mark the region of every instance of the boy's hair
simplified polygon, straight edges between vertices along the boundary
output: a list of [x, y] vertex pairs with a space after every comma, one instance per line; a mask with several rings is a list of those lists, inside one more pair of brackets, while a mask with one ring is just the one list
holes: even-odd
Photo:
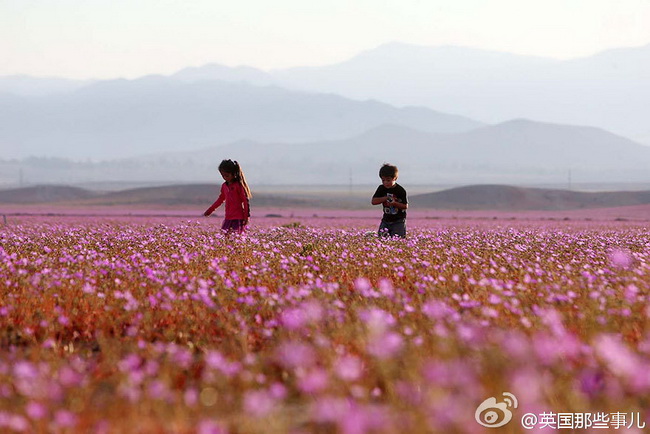
[[386, 163], [380, 168], [379, 173], [379, 177], [387, 177], [396, 178], [398, 175], [398, 169], [395, 165], [391, 165], [391, 164]]
[[228, 159], [226, 160], [222, 160], [218, 167], [218, 171], [228, 173], [233, 175], [235, 181], [239, 181], [243, 187], [246, 194], [247, 198], [252, 198], [252, 194], [250, 189], [247, 183], [242, 169], [238, 162]]

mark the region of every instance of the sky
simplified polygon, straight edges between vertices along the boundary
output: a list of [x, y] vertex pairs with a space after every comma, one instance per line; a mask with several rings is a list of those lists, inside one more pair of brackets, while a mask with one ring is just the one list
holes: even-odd
[[171, 74], [185, 67], [217, 63], [230, 66], [245, 65], [267, 70], [301, 66], [322, 66], [347, 60], [361, 52], [393, 41], [428, 46], [454, 45], [563, 59], [588, 56], [610, 48], [639, 46], [650, 44], [650, 0], [282, 0], [0, 0], [0, 76], [22, 74], [83, 79], [134, 78], [149, 74]]

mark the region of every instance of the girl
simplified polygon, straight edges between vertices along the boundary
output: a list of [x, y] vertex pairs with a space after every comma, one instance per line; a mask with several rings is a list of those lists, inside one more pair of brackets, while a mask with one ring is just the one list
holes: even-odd
[[208, 216], [225, 201], [225, 217], [222, 227], [223, 231], [242, 233], [249, 220], [250, 215], [249, 200], [252, 196], [240, 166], [237, 161], [227, 160], [223, 160], [219, 165], [218, 169], [225, 182], [221, 186], [220, 194], [216, 201], [204, 212], [204, 216]]

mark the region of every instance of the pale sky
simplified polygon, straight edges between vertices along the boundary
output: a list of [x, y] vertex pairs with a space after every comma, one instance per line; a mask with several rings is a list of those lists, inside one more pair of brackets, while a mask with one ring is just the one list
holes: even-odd
[[292, 0], [20, 0], [0, 0], [0, 76], [19, 74], [76, 78], [133, 78], [148, 74], [171, 74], [185, 67], [216, 63], [230, 66], [247, 65], [267, 70], [297, 66], [320, 66], [344, 61], [363, 51], [394, 41], [429, 46], [454, 45], [557, 58], [584, 57], [609, 48], [638, 46], [650, 44], [650, 0]]

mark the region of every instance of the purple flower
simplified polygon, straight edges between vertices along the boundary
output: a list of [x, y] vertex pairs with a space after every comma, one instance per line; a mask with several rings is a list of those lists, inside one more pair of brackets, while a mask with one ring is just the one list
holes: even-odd
[[197, 428], [197, 434], [226, 434], [229, 432], [216, 422], [212, 420], [203, 420], [198, 423]]
[[313, 348], [300, 342], [292, 341], [285, 342], [279, 346], [276, 352], [276, 355], [280, 363], [284, 365], [287, 368], [307, 367], [313, 364], [315, 360], [315, 354]]
[[619, 339], [612, 335], [604, 334], [597, 337], [594, 344], [594, 348], [597, 355], [601, 357], [615, 374], [631, 378], [636, 374], [640, 365], [638, 357], [626, 346]]
[[361, 312], [359, 316], [365, 323], [371, 334], [382, 334], [396, 323], [396, 321], [392, 314], [378, 308], [373, 308]]
[[36, 420], [42, 419], [47, 416], [47, 408], [42, 404], [38, 402], [31, 401], [26, 405], [25, 410], [27, 414], [31, 419]]
[[299, 381], [298, 386], [301, 391], [305, 393], [316, 393], [321, 391], [327, 387], [329, 379], [326, 371], [320, 368], [316, 368], [309, 371], [300, 378]]
[[584, 393], [588, 395], [592, 399], [604, 390], [605, 386], [605, 381], [604, 376], [602, 371], [596, 369], [590, 368], [586, 368], [581, 372], [579, 376], [579, 380], [580, 390]]
[[353, 381], [357, 380], [361, 376], [363, 369], [363, 365], [360, 359], [354, 356], [349, 355], [339, 358], [336, 363], [334, 367], [335, 371], [339, 378], [345, 381]]
[[244, 395], [244, 402], [243, 407], [247, 414], [256, 417], [263, 417], [267, 415], [272, 411], [273, 411], [276, 405], [276, 400], [267, 390], [255, 390], [249, 391]]
[[55, 413], [54, 418], [55, 423], [58, 427], [65, 428], [75, 426], [77, 421], [77, 416], [73, 413], [69, 411], [65, 410], [60, 410]]
[[611, 263], [614, 267], [621, 268], [625, 269], [631, 266], [633, 262], [633, 258], [628, 250], [618, 249], [613, 249], [609, 251], [608, 257]]
[[403, 338], [398, 333], [392, 332], [387, 333], [375, 336], [369, 342], [367, 347], [368, 353], [380, 359], [387, 359], [392, 357], [399, 353], [403, 347]]

